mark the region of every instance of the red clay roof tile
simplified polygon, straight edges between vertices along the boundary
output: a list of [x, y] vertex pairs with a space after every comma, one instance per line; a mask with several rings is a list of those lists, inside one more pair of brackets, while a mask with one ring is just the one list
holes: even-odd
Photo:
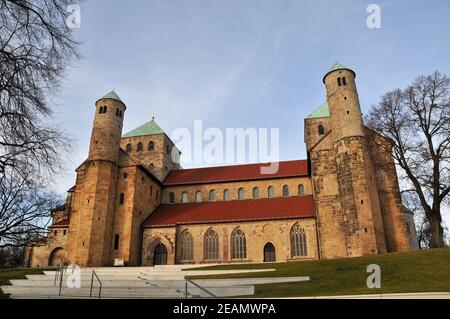
[[276, 178], [290, 177], [307, 176], [308, 174], [308, 160], [295, 160], [291, 161], [285, 161], [279, 162], [279, 169], [273, 174], [261, 174], [261, 168], [270, 165], [269, 163], [263, 163], [239, 165], [201, 168], [173, 170], [164, 181], [164, 185], [168, 186], [175, 185], [200, 184], [218, 182], [239, 181]]
[[291, 197], [283, 197], [245, 200], [223, 201], [176, 204], [164, 204], [159, 206], [144, 223], [144, 227], [149, 228], [172, 226], [180, 224], [194, 224], [227, 222], [246, 221], [282, 219], [303, 218], [308, 218], [315, 217], [315, 208], [312, 196], [293, 196]]

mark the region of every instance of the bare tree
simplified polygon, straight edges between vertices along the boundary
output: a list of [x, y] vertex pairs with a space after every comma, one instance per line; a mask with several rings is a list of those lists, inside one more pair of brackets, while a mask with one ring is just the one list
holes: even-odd
[[8, 173], [0, 178], [0, 248], [9, 247], [20, 247], [38, 241], [47, 234], [46, 227], [50, 219], [51, 210], [62, 203], [61, 197], [53, 192], [46, 191], [43, 185], [38, 184], [34, 180], [32, 184], [20, 174]]
[[41, 174], [48, 170], [53, 171], [61, 166], [61, 154], [67, 147], [67, 139], [59, 129], [50, 123], [52, 112], [52, 96], [57, 92], [66, 69], [72, 60], [78, 57], [77, 47], [78, 43], [73, 39], [72, 30], [66, 26], [66, 20], [69, 14], [66, 10], [69, 4], [77, 1], [70, 0], [0, 0], [0, 174], [5, 174], [7, 166], [24, 175], [35, 174]]
[[398, 89], [385, 94], [378, 105], [373, 107], [367, 119], [367, 125], [372, 129], [392, 141], [394, 158], [404, 174], [410, 190], [414, 191], [419, 200], [430, 226], [431, 238], [430, 248], [444, 247], [444, 232], [442, 222], [441, 208], [448, 197], [450, 189], [450, 79], [436, 71], [431, 76], [419, 76], [410, 86], [403, 90]]

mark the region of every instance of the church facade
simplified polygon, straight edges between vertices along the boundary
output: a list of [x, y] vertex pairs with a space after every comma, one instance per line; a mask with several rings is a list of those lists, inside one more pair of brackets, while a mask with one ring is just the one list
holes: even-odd
[[29, 266], [40, 267], [73, 263], [83, 266], [143, 265], [196, 263], [265, 262], [341, 258], [417, 249], [413, 216], [403, 209], [395, 166], [391, 151], [392, 143], [364, 126], [355, 81], [355, 72], [337, 63], [323, 76], [328, 100], [304, 120], [307, 159], [280, 162], [278, 170], [272, 174], [262, 174], [260, 169], [268, 163], [187, 169], [182, 169], [176, 159], [179, 151], [164, 131], [153, 120], [124, 135], [122, 129], [126, 105], [114, 91], [97, 100], [88, 157], [76, 170], [76, 184], [68, 191], [66, 203], [52, 212], [53, 222], [45, 239], [38, 245], [27, 249], [26, 258]]

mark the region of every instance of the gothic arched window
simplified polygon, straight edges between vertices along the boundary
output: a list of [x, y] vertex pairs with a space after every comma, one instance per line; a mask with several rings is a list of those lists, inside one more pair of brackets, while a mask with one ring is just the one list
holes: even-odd
[[291, 240], [291, 253], [292, 257], [308, 256], [307, 255], [307, 245], [305, 232], [303, 228], [298, 225], [294, 225], [291, 230], [290, 236]]
[[288, 185], [284, 185], [283, 188], [283, 196], [285, 197], [289, 196], [289, 189]]
[[238, 191], [238, 199], [240, 200], [242, 200], [246, 197], [245, 196], [244, 188], [239, 188]]
[[319, 125], [318, 128], [318, 133], [320, 136], [325, 134], [325, 131], [323, 126], [321, 125]]
[[231, 258], [234, 259], [243, 259], [247, 258], [246, 243], [246, 239], [245, 234], [241, 229], [237, 228], [232, 232], [231, 237], [231, 246], [232, 254]]
[[153, 151], [155, 148], [155, 143], [152, 141], [150, 141], [148, 145], [148, 151]]
[[127, 153], [131, 153], [132, 151], [132, 145], [131, 144], [127, 144], [126, 147], [126, 151]]
[[143, 151], [143, 145], [140, 141], [137, 145], [137, 152], [139, 152]]
[[191, 234], [187, 231], [185, 231], [181, 236], [181, 256], [180, 256], [182, 261], [189, 261], [193, 260], [193, 238]]
[[259, 188], [258, 187], [254, 187], [253, 190], [253, 197], [254, 199], [258, 199], [260, 196]]
[[303, 184], [300, 184], [298, 187], [298, 195], [303, 196], [305, 195], [305, 189]]
[[207, 260], [215, 260], [219, 259], [219, 237], [217, 233], [212, 229], [208, 229], [204, 237], [204, 259]]

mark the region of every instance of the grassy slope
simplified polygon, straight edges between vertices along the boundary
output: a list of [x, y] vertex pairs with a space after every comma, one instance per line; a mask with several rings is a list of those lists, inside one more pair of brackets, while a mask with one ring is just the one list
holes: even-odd
[[[256, 287], [256, 297], [283, 297], [336, 295], [386, 293], [427, 292], [450, 292], [450, 249], [436, 249], [434, 250], [419, 251], [334, 260], [309, 261], [266, 264], [254, 264], [224, 265], [199, 268], [200, 269], [246, 269], [277, 268], [276, 272], [214, 276], [203, 276], [195, 278], [227, 278], [293, 276], [310, 276], [310, 282], [258, 285]], [[381, 268], [381, 289], [368, 289], [365, 284], [368, 274], [366, 270], [368, 264], [378, 264]]]
[[[45, 269], [17, 269], [19, 270], [4, 271], [0, 271], [0, 286], [6, 285], [10, 285], [10, 280], [17, 279], [26, 279], [25, 275], [38, 274], [42, 274]], [[8, 295], [3, 293], [1, 289], [0, 290], [0, 299], [4, 299], [8, 298]]]

